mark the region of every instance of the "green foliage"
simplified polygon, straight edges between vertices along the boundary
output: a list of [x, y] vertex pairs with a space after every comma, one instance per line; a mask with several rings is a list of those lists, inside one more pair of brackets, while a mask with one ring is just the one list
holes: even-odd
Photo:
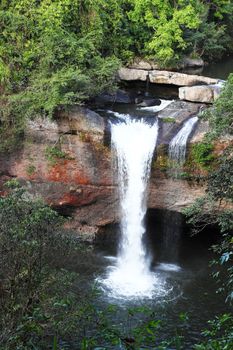
[[[40, 300], [40, 293], [44, 279], [47, 274], [46, 257], [58, 239], [53, 233], [58, 228], [62, 221], [55, 212], [48, 208], [38, 201], [33, 203], [26, 199], [24, 192], [20, 189], [15, 189], [10, 196], [0, 199], [0, 257], [1, 313], [0, 325], [1, 333], [0, 344], [14, 343], [16, 338], [15, 332], [20, 333], [25, 325], [19, 324], [27, 318], [29, 320]], [[32, 322], [29, 327], [33, 326]], [[29, 331], [29, 329], [23, 331]]]
[[[61, 225], [64, 221], [59, 215], [50, 208], [44, 205], [39, 201], [33, 201], [29, 199], [27, 194], [21, 189], [15, 181], [9, 181], [8, 187], [15, 188], [7, 198], [0, 198], [0, 305], [1, 309], [0, 320], [0, 348], [6, 350], [27, 350], [32, 349], [41, 350], [51, 348], [52, 343], [54, 348], [59, 344], [59, 349], [63, 347], [69, 349], [78, 348], [81, 343], [88, 343], [88, 349], [100, 342], [102, 338], [101, 331], [105, 324], [105, 317], [96, 308], [92, 302], [95, 292], [90, 294], [81, 288], [75, 287], [78, 279], [77, 273], [72, 271], [73, 262], [81, 259], [84, 248], [73, 235], [66, 236], [61, 229]], [[91, 335], [86, 335], [87, 328]], [[95, 322], [100, 328], [96, 329]], [[70, 270], [65, 271], [64, 266]]]
[[58, 146], [47, 146], [45, 150], [45, 156], [46, 158], [49, 162], [52, 165], [56, 164], [57, 160], [60, 159], [72, 159], [67, 153], [62, 151]]
[[[207, 195], [199, 199], [189, 208], [185, 212], [189, 222], [194, 226], [194, 232], [198, 232], [208, 225], [218, 225], [222, 234], [222, 239], [219, 244], [212, 246], [217, 258], [212, 262], [217, 269], [214, 275], [220, 284], [219, 291], [223, 291], [227, 292], [227, 301], [232, 303], [233, 299], [233, 270], [232, 266], [233, 258], [233, 242], [232, 238], [233, 226], [233, 211], [229, 209], [232, 204], [233, 192], [233, 150], [232, 145], [228, 145], [219, 158], [215, 162], [215, 169], [209, 174], [207, 184]], [[233, 135], [233, 74], [231, 74], [220, 96], [214, 103], [213, 108], [209, 108], [204, 117], [208, 119], [211, 126], [211, 132], [206, 136], [205, 146], [211, 145], [208, 141], [224, 136], [227, 134]], [[209, 157], [208, 152], [212, 150], [207, 148], [207, 154], [204, 146], [200, 146], [196, 153], [197, 157], [202, 164], [207, 155], [207, 164], [208, 166]], [[222, 347], [217, 342], [212, 348], [207, 346], [207, 349], [217, 349]], [[224, 6], [224, 1], [220, 3]], [[217, 16], [221, 16], [219, 12]], [[226, 5], [230, 3], [226, 2]]]
[[226, 83], [218, 99], [214, 102], [213, 108], [209, 108], [204, 114], [206, 119], [208, 119], [211, 127], [211, 131], [209, 137], [213, 139], [221, 135], [228, 134], [233, 135], [233, 74], [230, 74]]
[[221, 284], [220, 290], [227, 292], [227, 300], [232, 303], [233, 299], [233, 270], [232, 266], [233, 258], [232, 238], [233, 226], [233, 213], [231, 209], [228, 209], [227, 205], [232, 203], [232, 189], [233, 183], [232, 168], [232, 147], [228, 147], [224, 152], [218, 161], [218, 165], [214, 171], [212, 171], [208, 178], [207, 195], [199, 199], [190, 207], [185, 210], [184, 213], [187, 217], [189, 223], [193, 225], [193, 229], [194, 233], [201, 232], [207, 225], [216, 225], [219, 227], [222, 234], [222, 238], [221, 242], [213, 247], [213, 251], [218, 255], [214, 261], [214, 266], [223, 266], [225, 272], [222, 280], [219, 270], [216, 276]]
[[201, 16], [201, 23], [197, 31], [194, 32], [190, 30], [186, 32], [186, 36], [187, 46], [191, 46], [192, 50], [191, 56], [194, 58], [204, 57], [209, 61], [219, 59], [222, 57], [225, 51], [228, 47], [231, 40], [230, 36], [228, 34], [227, 30], [226, 25], [222, 23], [212, 22], [208, 22], [208, 13], [209, 11], [207, 7], [204, 12]]
[[233, 319], [232, 315], [228, 314], [224, 314], [220, 316], [216, 316], [214, 320], [209, 321], [209, 329], [206, 330], [202, 333], [206, 339], [202, 344], [199, 344], [194, 347], [194, 350], [218, 350], [222, 349], [227, 350], [231, 350], [233, 346]]
[[[11, 194], [5, 198], [0, 198], [0, 304], [1, 308], [0, 323], [0, 348], [6, 350], [82, 349], [109, 349], [114, 348], [131, 349], [152, 348], [156, 346], [157, 350], [178, 349], [183, 349], [183, 331], [189, 319], [189, 315], [184, 311], [178, 316], [173, 336], [164, 341], [160, 341], [160, 331], [165, 325], [149, 307], [132, 307], [119, 312], [125, 312], [125, 322], [119, 324], [117, 316], [120, 307], [112, 305], [100, 310], [95, 300], [97, 290], [90, 292], [83, 288], [81, 278], [75, 271], [74, 262], [80, 265], [84, 249], [72, 235], [66, 236], [59, 227], [64, 221], [57, 213], [37, 200], [33, 201], [29, 199], [27, 194], [20, 188], [17, 181], [13, 180], [7, 183], [7, 187], [12, 189]], [[194, 349], [231, 349], [232, 341], [232, 316], [224, 315], [209, 322], [210, 328], [203, 334], [208, 339]], [[226, 263], [229, 258], [226, 254], [222, 256], [222, 262]]]
[[30, 176], [34, 174], [36, 170], [36, 167], [33, 165], [28, 165], [26, 169], [28, 175]]
[[178, 0], [176, 6], [175, 6], [169, 1], [147, 0], [149, 1], [136, 0], [132, 0], [134, 7], [129, 13], [130, 19], [134, 22], [140, 23], [145, 22], [147, 27], [148, 35], [148, 40], [145, 42], [144, 53], [146, 53], [151, 57], [159, 61], [161, 65], [167, 65], [171, 62], [180, 59], [180, 53], [188, 46], [183, 37], [184, 32], [186, 28], [190, 28], [197, 29], [200, 23], [199, 14], [200, 9], [194, 4], [196, 3], [192, 1], [188, 3]]
[[208, 192], [210, 192], [216, 200], [220, 200], [224, 199], [233, 202], [233, 156], [232, 158], [233, 147], [229, 146], [223, 153], [219, 159], [217, 164], [217, 168], [209, 175], [208, 186]]
[[[216, 279], [220, 286], [217, 292], [223, 292], [227, 291], [226, 301], [232, 304], [233, 300], [233, 263], [232, 265], [233, 259], [233, 240], [232, 235], [226, 233], [223, 235], [223, 239], [220, 244], [213, 246], [213, 250], [218, 257], [212, 261], [212, 265], [215, 267], [216, 271], [213, 275]], [[222, 222], [224, 222], [224, 227], [226, 227], [226, 219], [228, 223], [228, 229], [230, 226], [233, 230], [233, 215], [229, 211], [227, 216], [225, 220], [222, 216]], [[226, 213], [221, 214], [226, 216]], [[227, 278], [224, 276], [227, 275]]]
[[82, 104], [102, 92], [114, 89], [115, 83], [115, 74], [121, 62], [128, 62], [136, 56], [147, 56], [159, 62], [161, 66], [174, 66], [185, 55], [205, 56], [209, 59], [221, 54], [230, 45], [229, 34], [233, 27], [233, 7], [230, 1], [217, 0], [210, 3], [203, 0], [189, 1], [178, 0], [174, 2], [157, 0], [111, 0], [107, 2], [103, 0], [31, 0], [2, 1], [0, 5], [0, 29], [1, 33], [0, 44], [0, 133], [4, 135], [1, 150], [9, 150], [18, 145], [22, 137], [27, 118], [33, 118], [39, 115], [52, 117], [60, 107], [75, 104]]
[[228, 44], [230, 30], [233, 26], [233, 7], [230, 1], [188, 1], [178, 0], [174, 2], [157, 0], [111, 0], [107, 2], [103, 0], [41, 0], [25, 0], [19, 1], [1, 1], [0, 10], [0, 71], [1, 111], [0, 116], [2, 133], [6, 133], [9, 128], [13, 136], [23, 131], [25, 118], [31, 118], [37, 115], [47, 115], [51, 117], [60, 106], [74, 104], [81, 104], [105, 90], [113, 89], [115, 81], [115, 73], [121, 61], [126, 62], [137, 56], [148, 56], [158, 61], [162, 65], [172, 66], [184, 55], [205, 55], [210, 58], [224, 51]]
[[211, 143], [205, 141], [203, 142], [197, 143], [193, 145], [191, 152], [191, 156], [194, 162], [199, 165], [204, 169], [210, 169], [211, 164], [212, 164], [215, 159], [215, 157], [213, 154], [214, 145]]
[[107, 56], [101, 52], [104, 39], [103, 25], [101, 17], [101, 10], [102, 2], [98, 0], [94, 1], [49, 0], [37, 1], [20, 1], [3, 2], [0, 6], [0, 28], [2, 35], [0, 41], [0, 74], [1, 104], [0, 121], [1, 133], [11, 134], [13, 140], [15, 135], [19, 134], [23, 131], [25, 119], [43, 115], [52, 117], [58, 107], [73, 104], [82, 104], [85, 100], [90, 99], [104, 90], [112, 89], [114, 84], [114, 76], [119, 64], [118, 59], [109, 52]]
[[162, 118], [162, 121], [165, 123], [175, 123], [176, 121], [176, 119], [172, 117], [164, 117], [166, 118]]

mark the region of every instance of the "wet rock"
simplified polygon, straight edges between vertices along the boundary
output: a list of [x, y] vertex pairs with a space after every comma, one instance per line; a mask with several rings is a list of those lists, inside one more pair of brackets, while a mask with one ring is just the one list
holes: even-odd
[[118, 103], [129, 104], [133, 102], [133, 97], [127, 92], [123, 90], [117, 90], [114, 94], [106, 93], [102, 94], [96, 98], [95, 102], [102, 105], [103, 104]]
[[175, 101], [169, 105], [164, 109], [158, 113], [158, 116], [161, 121], [161, 125], [160, 130], [158, 142], [161, 144], [168, 144], [173, 136], [177, 133], [185, 121], [193, 116], [198, 115], [199, 111], [205, 106], [202, 104], [194, 103], [183, 101]]
[[[153, 99], [147, 98], [149, 99], [141, 99], [141, 102], [139, 99], [140, 103], [139, 101], [138, 106], [144, 107], [155, 106], [159, 106], [161, 104], [161, 100], [157, 99]], [[136, 98], [135, 101], [137, 103], [136, 101], [138, 100]]]

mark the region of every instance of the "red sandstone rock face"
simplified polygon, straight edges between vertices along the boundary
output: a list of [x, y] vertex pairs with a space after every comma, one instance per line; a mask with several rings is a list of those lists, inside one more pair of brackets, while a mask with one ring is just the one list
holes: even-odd
[[[26, 187], [28, 192], [35, 197], [42, 197], [45, 202], [54, 207], [63, 213], [73, 216], [74, 220], [71, 226], [78, 227], [85, 225], [88, 230], [94, 232], [92, 227], [105, 224], [114, 221], [112, 204], [115, 194], [113, 182], [111, 153], [108, 147], [104, 147], [104, 137], [105, 127], [103, 118], [93, 112], [77, 108], [67, 115], [66, 120], [63, 114], [54, 122], [39, 120], [29, 122], [23, 148], [10, 155], [0, 155], [0, 195], [6, 195], [7, 193], [3, 185], [8, 180], [13, 177], [18, 179]], [[51, 151], [54, 147], [59, 150], [58, 157], [52, 155]]]
[[[36, 197], [41, 197], [50, 205], [56, 208], [61, 212], [74, 218], [66, 225], [79, 231], [84, 229], [92, 233], [96, 233], [98, 227], [119, 221], [119, 203], [113, 174], [111, 153], [109, 148], [104, 146], [105, 120], [95, 113], [81, 108], [74, 108], [67, 115], [63, 113], [53, 122], [42, 120], [38, 120], [30, 122], [26, 131], [24, 147], [13, 154], [0, 156], [0, 195], [6, 195], [3, 183], [8, 179], [12, 177], [18, 178], [25, 186], [30, 194]], [[150, 208], [166, 208], [179, 211], [186, 206], [191, 204], [198, 197], [204, 194], [205, 187], [194, 185], [184, 180], [173, 180], [165, 177], [158, 172], [152, 172], [149, 190], [148, 203]], [[51, 157], [49, 150], [54, 147], [60, 150], [60, 157]]]

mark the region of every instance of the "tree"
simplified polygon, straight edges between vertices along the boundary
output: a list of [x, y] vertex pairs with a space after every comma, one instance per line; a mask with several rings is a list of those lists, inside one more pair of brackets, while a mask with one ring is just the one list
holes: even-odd
[[[224, 266], [227, 278], [220, 279], [221, 285], [220, 289], [228, 292], [227, 301], [233, 302], [233, 270], [232, 266], [233, 258], [233, 213], [232, 209], [233, 193], [233, 147], [230, 142], [223, 151], [216, 164], [214, 169], [209, 173], [207, 180], [207, 190], [206, 196], [197, 200], [191, 207], [185, 210], [185, 213], [188, 218], [188, 222], [192, 224], [195, 232], [201, 231], [205, 226], [214, 224], [219, 226], [220, 231], [222, 234], [222, 238], [221, 242], [212, 248], [219, 258], [215, 259], [214, 264]], [[206, 137], [206, 143], [211, 139], [216, 141], [220, 138], [233, 133], [233, 106], [232, 102], [233, 92], [233, 75], [231, 74], [220, 96], [209, 110], [203, 116], [209, 120], [211, 127], [211, 131]], [[220, 269], [216, 274], [217, 279], [221, 276]]]
[[221, 135], [228, 134], [233, 135], [233, 74], [230, 74], [226, 83], [222, 91], [220, 96], [214, 104], [213, 108], [207, 110], [205, 114], [205, 118], [208, 119], [211, 127], [211, 131], [209, 137], [216, 138]]

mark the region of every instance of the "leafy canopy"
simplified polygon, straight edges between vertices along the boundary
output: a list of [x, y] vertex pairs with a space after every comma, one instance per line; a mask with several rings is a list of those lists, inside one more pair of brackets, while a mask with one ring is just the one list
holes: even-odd
[[57, 109], [72, 104], [82, 104], [104, 91], [113, 89], [116, 84], [115, 74], [120, 64], [128, 62], [136, 56], [151, 57], [162, 66], [170, 67], [175, 66], [184, 55], [212, 58], [222, 55], [226, 49], [233, 49], [230, 38], [233, 31], [233, 3], [229, 0], [216, 0], [211, 2], [204, 0], [193, 1], [179, 0], [174, 1], [148, 0], [13, 0], [3, 0], [0, 4], [0, 124], [1, 133], [7, 134], [4, 147], [8, 148], [16, 136], [20, 137], [24, 129], [25, 120], [39, 115], [52, 117]]

